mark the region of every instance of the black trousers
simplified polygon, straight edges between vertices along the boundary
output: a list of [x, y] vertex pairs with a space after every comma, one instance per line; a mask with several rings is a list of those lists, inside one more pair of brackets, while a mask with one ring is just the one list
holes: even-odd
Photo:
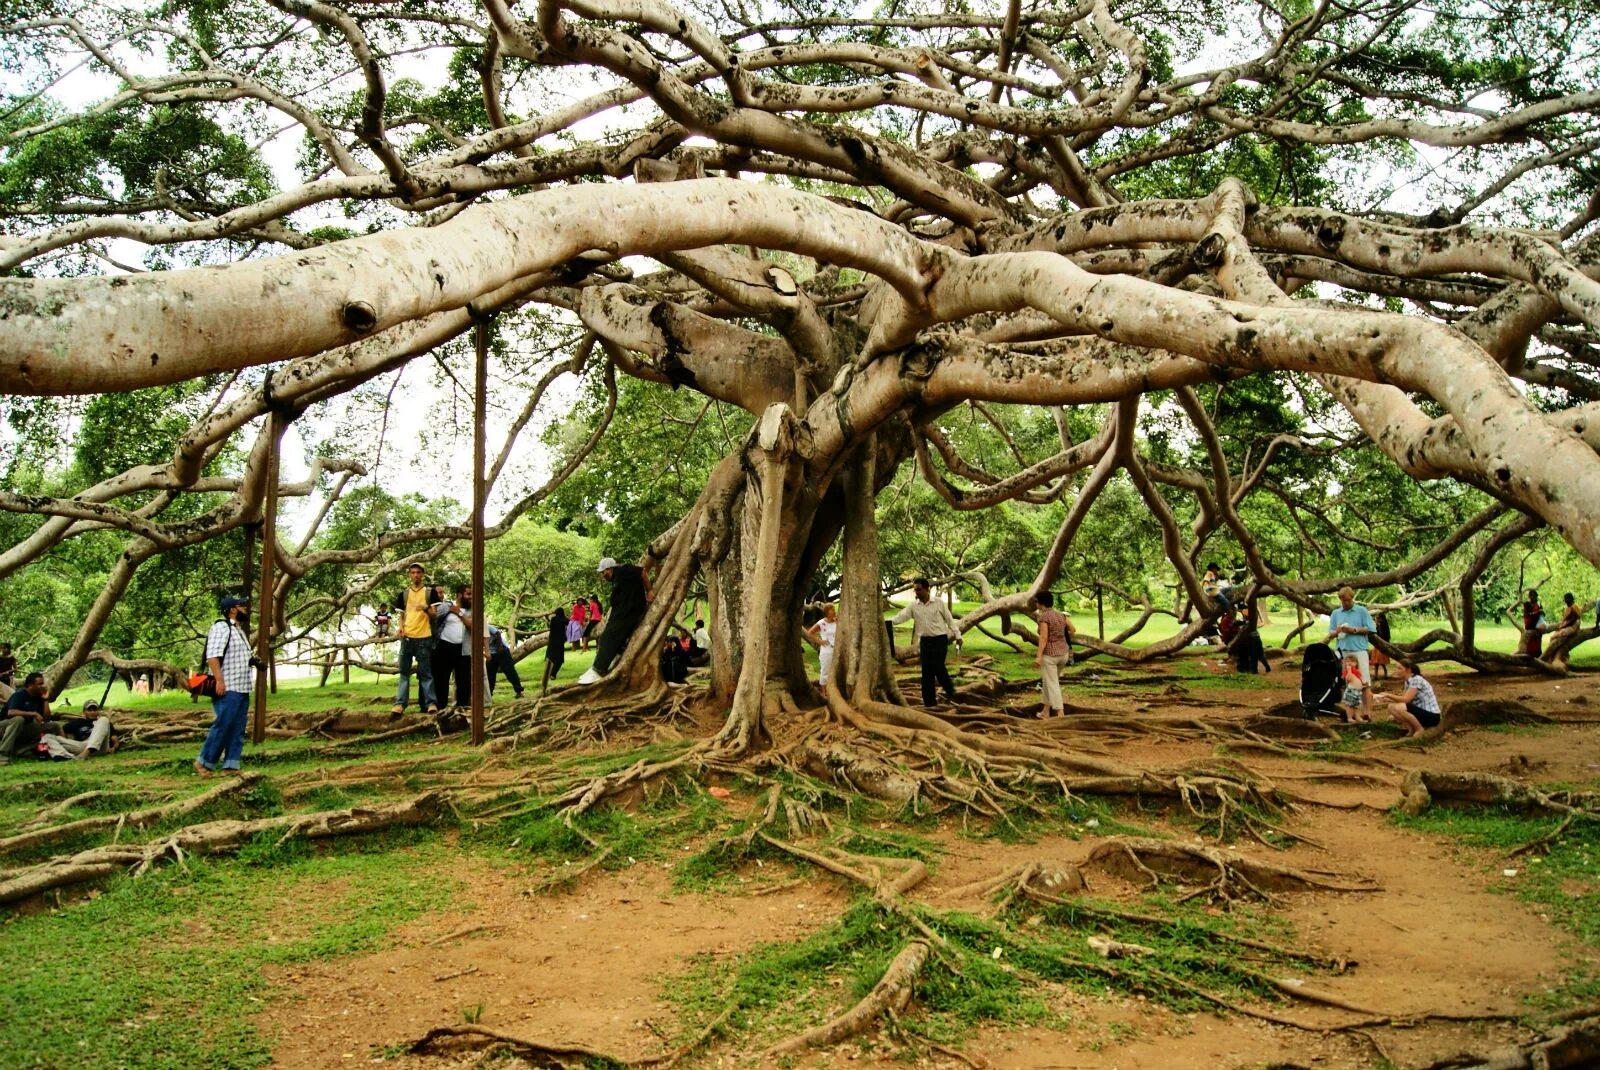
[[936, 700], [936, 688], [942, 686], [947, 696], [954, 701], [955, 692], [951, 678], [945, 666], [949, 643], [949, 636], [921, 637], [919, 644], [919, 657], [921, 669], [921, 687], [924, 706], [932, 706]]
[[603, 630], [600, 635], [592, 668], [597, 674], [604, 675], [623, 652], [629, 639], [643, 619], [644, 612], [641, 608], [640, 612], [623, 615], [614, 611], [603, 621]]
[[[500, 650], [493, 653], [487, 663], [487, 682], [489, 694], [493, 694], [498, 674], [503, 673], [513, 689], [514, 694], [521, 695], [523, 686], [509, 651]], [[555, 665], [561, 665], [558, 660]]]
[[433, 669], [435, 694], [441, 707], [449, 705], [451, 676], [455, 677], [455, 706], [468, 706], [471, 701], [471, 685], [470, 656], [461, 651], [459, 645], [438, 644], [433, 655]]

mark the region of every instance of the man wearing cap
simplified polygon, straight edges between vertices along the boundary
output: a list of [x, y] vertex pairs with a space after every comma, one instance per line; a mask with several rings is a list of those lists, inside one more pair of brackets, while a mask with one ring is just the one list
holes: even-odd
[[205, 658], [210, 673], [218, 682], [218, 694], [212, 699], [215, 718], [194, 764], [197, 774], [210, 778], [221, 760], [221, 769], [226, 774], [238, 773], [241, 762], [243, 740], [252, 686], [251, 647], [246, 631], [250, 606], [249, 599], [227, 596], [218, 604], [222, 617], [211, 625], [205, 644]]
[[619, 563], [608, 556], [599, 562], [597, 572], [612, 583], [611, 606], [598, 641], [593, 666], [579, 678], [578, 684], [596, 683], [609, 669], [625, 648], [628, 640], [643, 618], [648, 604], [653, 598], [648, 571], [638, 566]]

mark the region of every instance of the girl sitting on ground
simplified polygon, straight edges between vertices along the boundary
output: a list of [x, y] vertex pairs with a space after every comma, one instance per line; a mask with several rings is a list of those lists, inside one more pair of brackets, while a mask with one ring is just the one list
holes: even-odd
[[1343, 659], [1342, 678], [1345, 685], [1340, 704], [1346, 722], [1366, 723], [1371, 719], [1363, 712], [1363, 694], [1366, 689], [1367, 683], [1360, 672], [1359, 659], [1353, 654], [1346, 654]]
[[1403, 659], [1395, 659], [1395, 664], [1404, 679], [1403, 690], [1397, 693], [1375, 693], [1374, 698], [1387, 704], [1394, 720], [1405, 728], [1407, 738], [1418, 736], [1425, 730], [1438, 726], [1441, 719], [1441, 709], [1432, 685], [1422, 675], [1419, 668], [1414, 662]]

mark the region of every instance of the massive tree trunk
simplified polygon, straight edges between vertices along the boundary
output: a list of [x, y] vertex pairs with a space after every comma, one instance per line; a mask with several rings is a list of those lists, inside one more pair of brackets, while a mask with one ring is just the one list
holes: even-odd
[[900, 702], [894, 682], [883, 619], [884, 605], [876, 516], [876, 503], [879, 450], [876, 436], [870, 436], [853, 451], [840, 477], [845, 503], [842, 589], [833, 677], [842, 697]]

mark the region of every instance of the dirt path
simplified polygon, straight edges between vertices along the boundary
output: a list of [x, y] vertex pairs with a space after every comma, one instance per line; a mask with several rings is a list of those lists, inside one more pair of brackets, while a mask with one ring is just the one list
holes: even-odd
[[[660, 1052], [675, 1023], [658, 987], [696, 955], [733, 955], [762, 942], [799, 939], [833, 922], [850, 897], [842, 883], [820, 876], [772, 894], [676, 895], [661, 862], [585, 875], [580, 894], [528, 895], [530, 877], [463, 864], [457, 875], [466, 888], [459, 907], [405, 926], [390, 949], [364, 957], [281, 969], [273, 977], [294, 993], [258, 1019], [276, 1043], [275, 1064], [288, 1070], [349, 1064], [421, 1035], [430, 1027], [473, 1018], [510, 1033], [583, 1044], [630, 1058]], [[1313, 979], [1320, 990], [1381, 1014], [1518, 1013], [1526, 996], [1556, 982], [1564, 937], [1519, 900], [1487, 890], [1495, 860], [1392, 824], [1382, 812], [1395, 803], [1405, 769], [1528, 771], [1538, 780], [1591, 781], [1600, 775], [1600, 724], [1567, 724], [1531, 731], [1468, 730], [1430, 748], [1372, 746], [1388, 767], [1250, 755], [1249, 765], [1307, 800], [1289, 820], [1305, 839], [1274, 860], [1371, 878], [1382, 890], [1365, 893], [1285, 895], [1275, 909], [1303, 945], [1357, 964], [1343, 974]], [[1043, 1068], [1298, 1066], [1359, 1067], [1378, 1065], [1378, 1047], [1401, 1067], [1510, 1040], [1507, 1026], [1432, 1023], [1373, 1036], [1308, 1032], [1236, 1016], [1171, 1012], [1141, 999], [1060, 989], [1051, 994], [1051, 1008], [1071, 1020], [1067, 1029], [983, 1029], [969, 1036], [962, 1050], [997, 1067]], [[935, 835], [946, 850], [932, 878], [914, 894], [925, 903], [981, 910], [983, 903], [951, 900], [950, 890], [1027, 860], [1078, 862], [1099, 842], [1096, 830], [1077, 829], [1079, 835], [1045, 835], [1025, 845], [963, 838], [948, 828]], [[1578, 681], [1470, 681], [1473, 698], [1514, 698], [1549, 716], [1586, 719], [1600, 712], [1581, 700], [1587, 685]], [[1292, 673], [1279, 671], [1270, 690], [1205, 688], [1196, 715], [1244, 717], [1293, 693]], [[1135, 740], [1107, 748], [1117, 759], [1136, 765], [1171, 766], [1214, 756], [1210, 743]], [[798, 1065], [908, 1065], [887, 1041], [808, 1055]], [[1277, 1005], [1273, 1012], [1326, 1027], [1357, 1017], [1345, 1009]], [[1091, 875], [1092, 894], [1131, 899], [1140, 889]], [[1445, 702], [1466, 689], [1469, 678], [1435, 679]], [[439, 1058], [401, 1057], [392, 1066], [446, 1066]], [[1164, 701], [1157, 712], [1129, 718], [1182, 715], [1182, 704]], [[1370, 774], [1381, 783], [1316, 777], [1351, 772]], [[917, 1065], [961, 1065], [945, 1056], [930, 1055]], [[704, 1064], [723, 1063], [730, 1053], [713, 1048]]]

